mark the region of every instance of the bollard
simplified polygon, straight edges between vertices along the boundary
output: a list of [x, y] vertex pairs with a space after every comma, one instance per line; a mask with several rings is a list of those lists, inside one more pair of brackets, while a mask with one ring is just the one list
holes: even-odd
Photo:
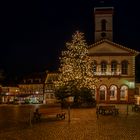
[[30, 109], [29, 118], [29, 124], [31, 128], [32, 125], [32, 111]]
[[97, 106], [96, 111], [97, 120], [99, 117], [99, 110]]
[[68, 107], [68, 121], [70, 124], [70, 104]]
[[127, 114], [128, 116], [128, 111], [129, 107], [128, 109], [128, 103], [127, 106]]

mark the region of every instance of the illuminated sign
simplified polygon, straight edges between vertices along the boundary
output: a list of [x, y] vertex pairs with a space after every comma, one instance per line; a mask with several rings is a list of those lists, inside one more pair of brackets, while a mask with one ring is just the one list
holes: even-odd
[[135, 86], [135, 82], [129, 82], [129, 88], [134, 88]]

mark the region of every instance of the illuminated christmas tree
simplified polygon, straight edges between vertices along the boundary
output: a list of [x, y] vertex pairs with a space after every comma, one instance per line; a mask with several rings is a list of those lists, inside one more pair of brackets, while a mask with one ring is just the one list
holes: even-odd
[[90, 61], [90, 57], [86, 54], [88, 54], [88, 46], [84, 37], [84, 34], [78, 31], [76, 31], [72, 37], [72, 41], [67, 43], [66, 44], [66, 50], [64, 51], [62, 51], [62, 55], [60, 59], [60, 66], [59, 70], [60, 72], [58, 80], [56, 84], [58, 87], [69, 86], [71, 89], [71, 87], [75, 87], [78, 89], [83, 88], [81, 87], [92, 88], [96, 80], [95, 79], [93, 76], [92, 65], [91, 66], [92, 62]]

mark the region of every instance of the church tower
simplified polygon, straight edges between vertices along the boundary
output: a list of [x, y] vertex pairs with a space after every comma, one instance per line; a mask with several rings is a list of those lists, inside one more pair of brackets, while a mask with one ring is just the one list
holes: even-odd
[[103, 39], [107, 39], [111, 41], [113, 40], [113, 7], [97, 7], [95, 8], [94, 9], [94, 13], [95, 29], [95, 42], [99, 41]]

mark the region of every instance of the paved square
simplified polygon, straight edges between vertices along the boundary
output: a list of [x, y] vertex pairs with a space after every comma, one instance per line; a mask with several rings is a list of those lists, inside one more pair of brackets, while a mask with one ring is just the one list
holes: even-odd
[[26, 127], [22, 128], [12, 129], [7, 131], [3, 131], [0, 135], [0, 140], [140, 140], [140, 113], [135, 113], [131, 111], [131, 106], [129, 106], [128, 116], [127, 113], [126, 105], [118, 105], [119, 110], [120, 112], [118, 116], [109, 116], [111, 115], [102, 116], [101, 114], [97, 120], [96, 113], [96, 112], [95, 108], [87, 109], [71, 109], [71, 120], [69, 124], [68, 119], [68, 115], [66, 115], [66, 119], [61, 121], [56, 120], [53, 118], [49, 119], [51, 118], [42, 119], [42, 121], [35, 124], [32, 124], [32, 126], [27, 125]]

